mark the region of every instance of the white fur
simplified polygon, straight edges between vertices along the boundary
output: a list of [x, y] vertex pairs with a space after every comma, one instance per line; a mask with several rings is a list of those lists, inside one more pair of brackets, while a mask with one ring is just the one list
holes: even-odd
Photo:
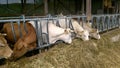
[[[78, 37], [85, 41], [88, 40], [89, 40], [89, 32], [87, 30], [83, 29], [83, 27], [82, 26], [78, 24], [78, 22], [72, 19], [71, 22], [72, 20], [72, 25], [75, 33], [77, 34], [77, 38]], [[62, 28], [66, 28], [69, 27], [69, 23], [68, 19], [60, 18], [59, 17], [64, 17], [66, 16], [61, 16], [63, 15], [59, 16], [58, 19], [59, 23]], [[67, 22], [67, 26], [66, 24]], [[81, 33], [82, 31], [82, 35]]]
[[[49, 42], [50, 44], [54, 44], [56, 41], [61, 40], [65, 42], [66, 43], [70, 43], [68, 44], [72, 43], [71, 33], [68, 28], [67, 30], [66, 28], [66, 31], [68, 31], [67, 35], [65, 32], [65, 29], [59, 27], [52, 23], [52, 22], [51, 20], [48, 24], [49, 38]], [[41, 20], [42, 29], [42, 33], [47, 33], [47, 22], [48, 21], [44, 20], [42, 22]], [[35, 28], [35, 22], [33, 21], [29, 21], [29, 23], [31, 23]], [[43, 34], [44, 41], [42, 42], [46, 42], [47, 39], [46, 39], [44, 35]], [[38, 21], [38, 26], [40, 23], [40, 21]], [[39, 28], [40, 30], [40, 27]]]

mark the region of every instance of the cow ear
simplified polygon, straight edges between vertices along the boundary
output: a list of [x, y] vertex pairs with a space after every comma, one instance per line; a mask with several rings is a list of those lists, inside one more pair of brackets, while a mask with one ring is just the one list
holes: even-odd
[[97, 32], [97, 29], [92, 29], [91, 33]]
[[15, 43], [14, 47], [15, 45], [14, 50], [20, 50], [24, 47], [23, 44], [19, 45], [16, 45]]
[[22, 45], [21, 44], [19, 48], [18, 46], [18, 50], [23, 50], [21, 49], [27, 48], [27, 44], [23, 42]]
[[25, 44], [23, 39], [19, 39], [15, 45], [16, 50], [20, 50], [24, 48], [25, 46]]
[[81, 35], [85, 32], [83, 31], [82, 31], [78, 33], [80, 34], [78, 35]]
[[88, 26], [91, 27], [92, 27], [92, 24], [91, 23], [87, 23]]

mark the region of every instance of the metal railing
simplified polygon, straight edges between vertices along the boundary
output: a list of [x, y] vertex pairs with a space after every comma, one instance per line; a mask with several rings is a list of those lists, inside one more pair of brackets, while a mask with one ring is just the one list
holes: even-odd
[[[38, 47], [35, 49], [38, 49], [46, 47], [52, 45], [48, 43], [50, 42], [49, 41], [48, 38], [49, 40], [49, 36], [48, 25], [49, 21], [53, 21], [57, 23], [55, 24], [60, 27], [60, 26], [59, 22], [60, 23], [58, 19], [65, 19], [66, 21], [66, 26], [68, 22], [69, 26], [69, 28], [74, 29], [70, 27], [72, 26], [71, 23], [72, 23], [71, 20], [72, 18], [76, 18], [78, 22], [82, 21], [82, 23], [85, 23], [87, 19], [86, 20], [86, 16], [74, 16], [58, 17], [54, 16], [42, 17], [39, 16], [38, 18], [38, 16], [34, 17], [30, 18], [32, 17], [23, 16], [19, 16], [21, 17], [0, 17], [0, 23], [4, 23], [8, 22], [11, 23], [11, 28], [14, 35], [13, 35], [16, 42], [16, 37], [14, 33], [15, 33], [14, 30], [15, 30], [13, 26], [14, 21], [15, 22], [19, 25], [17, 26], [21, 26], [20, 25], [21, 20], [24, 24], [25, 25], [25, 21], [34, 21], [35, 23], [36, 31], [37, 39]], [[120, 14], [113, 14], [111, 15], [92, 15], [92, 21], [91, 19], [92, 25], [92, 27], [98, 29], [100, 33], [101, 32], [105, 31], [118, 27], [120, 27]], [[43, 20], [47, 22], [44, 22], [48, 24], [46, 24], [47, 26], [47, 33], [43, 33], [42, 31], [42, 27], [41, 23]], [[45, 42], [44, 44], [42, 36], [45, 35], [47, 40], [46, 44]], [[19, 28], [19, 32], [22, 37], [22, 34], [20, 28]], [[23, 27], [26, 29], [26, 32], [27, 30], [26, 26]], [[39, 20], [39, 24], [38, 22]]]

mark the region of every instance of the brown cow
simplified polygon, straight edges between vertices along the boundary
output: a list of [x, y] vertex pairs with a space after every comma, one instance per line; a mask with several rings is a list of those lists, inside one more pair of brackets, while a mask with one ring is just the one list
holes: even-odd
[[0, 58], [4, 58], [9, 59], [7, 58], [11, 57], [11, 55], [13, 52], [10, 47], [9, 47], [7, 42], [5, 38], [4, 39], [4, 35], [0, 33]]
[[[12, 58], [15, 59], [16, 59], [24, 55], [27, 51], [32, 50], [35, 48], [36, 48], [36, 33], [34, 28], [30, 23], [26, 23], [26, 26], [28, 33], [25, 31], [24, 24], [22, 23], [20, 23], [20, 27], [22, 35], [21, 39], [20, 36], [18, 28], [19, 28], [17, 23], [15, 23], [13, 24], [15, 31], [14, 29], [17, 40], [17, 42], [15, 42], [13, 50]], [[5, 25], [4, 23], [3, 29], [6, 34], [7, 32], [7, 38], [8, 40], [13, 42], [14, 41], [13, 32], [12, 34], [11, 24], [10, 23], [6, 23]]]

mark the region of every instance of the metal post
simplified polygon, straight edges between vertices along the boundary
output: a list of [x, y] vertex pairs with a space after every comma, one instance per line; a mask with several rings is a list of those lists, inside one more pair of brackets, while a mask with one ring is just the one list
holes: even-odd
[[35, 0], [34, 1], [34, 10], [35, 8]]
[[23, 13], [24, 7], [24, 2], [25, 1], [21, 0], [21, 12], [23, 15], [24, 11]]
[[49, 14], [48, 13], [48, 0], [44, 0], [44, 7], [45, 15]]
[[7, 1], [7, 9], [9, 7], [8, 4], [8, 0]]
[[53, 11], [54, 9], [54, 14], [56, 14], [56, 0], [54, 0], [54, 6], [53, 9], [54, 7]]
[[82, 0], [82, 14], [84, 14], [84, 0]]
[[102, 0], [102, 9], [104, 15], [104, 0]]
[[91, 0], [86, 0], [86, 13], [87, 19], [87, 23], [90, 23], [91, 21]]

